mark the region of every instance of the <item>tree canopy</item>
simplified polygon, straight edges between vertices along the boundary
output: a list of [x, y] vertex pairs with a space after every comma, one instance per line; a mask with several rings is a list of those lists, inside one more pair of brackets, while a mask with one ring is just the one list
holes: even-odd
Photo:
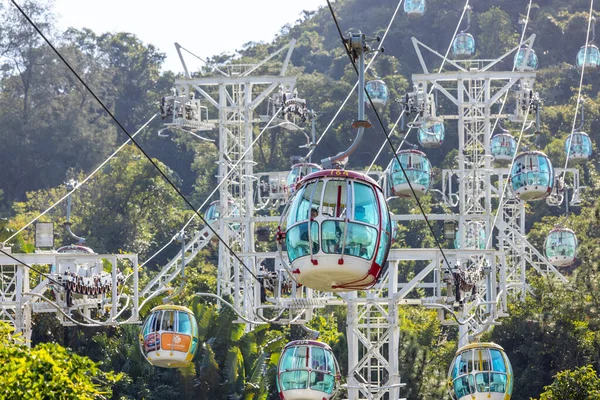
[[36, 399], [41, 398], [64, 399], [80, 399], [89, 400], [101, 398], [110, 398], [112, 394], [112, 386], [121, 379], [121, 375], [102, 371], [97, 363], [84, 356], [78, 355], [57, 344], [49, 343], [41, 343], [30, 349], [21, 342], [22, 338], [12, 335], [13, 328], [4, 322], [0, 322], [0, 397], [7, 399]]
[[[514, 399], [598, 399], [598, 371], [600, 367], [600, 208], [599, 195], [600, 83], [597, 71], [586, 71], [579, 97], [580, 70], [574, 67], [576, 53], [585, 42], [589, 5], [587, 0], [533, 2], [525, 35], [537, 34], [534, 46], [540, 65], [534, 89], [544, 98], [541, 133], [537, 143], [559, 168], [565, 165], [564, 141], [586, 112], [582, 130], [589, 134], [595, 146], [592, 158], [578, 167], [583, 187], [581, 204], [566, 211], [540, 202], [527, 205], [527, 237], [540, 250], [547, 234], [557, 223], [575, 229], [580, 243], [577, 263], [564, 271], [570, 282], [563, 284], [531, 275], [531, 291], [523, 303], [515, 299], [506, 318], [487, 337], [505, 348], [515, 371]], [[194, 293], [216, 287], [218, 250], [210, 245], [193, 262], [181, 300], [193, 308], [199, 323], [202, 346], [190, 368], [179, 371], [162, 371], [147, 365], [139, 353], [137, 326], [89, 330], [60, 327], [52, 315], [36, 315], [32, 350], [16, 342], [7, 327], [0, 325], [0, 396], [30, 398], [32, 392], [58, 398], [164, 398], [174, 393], [187, 398], [274, 399], [274, 371], [281, 345], [287, 340], [302, 338], [303, 332], [295, 327], [261, 326], [249, 332], [243, 324], [234, 324], [235, 315], [206, 301], [199, 302]], [[0, 241], [7, 238], [65, 194], [62, 184], [70, 179], [82, 180], [128, 138], [13, 6], [0, 4], [0, 139], [4, 153], [0, 160]], [[73, 195], [72, 226], [96, 252], [137, 252], [142, 260], [155, 252], [177, 232], [192, 213], [135, 146], [128, 145]], [[177, 77], [174, 72], [160, 70], [165, 55], [130, 32], [94, 32], [89, 29], [57, 31], [51, 1], [26, 0], [23, 7], [55, 44], [57, 49], [130, 134], [136, 131], [158, 111], [159, 98], [169, 94]], [[271, 43], [248, 43], [234, 55], [216, 55], [208, 62], [257, 63], [292, 39], [298, 40], [287, 73], [298, 76], [297, 91], [318, 114], [315, 130], [327, 133], [313, 154], [315, 161], [337, 153], [352, 143], [356, 95], [352, 94], [347, 107], [339, 108], [356, 81], [328, 7], [305, 12], [296, 23], [285, 25]], [[464, 6], [463, 0], [427, 0], [427, 13], [421, 18], [411, 18], [401, 12], [392, 23], [385, 42], [385, 53], [379, 53], [370, 74], [386, 81], [393, 100], [412, 90], [411, 74], [422, 72], [411, 41], [412, 36], [443, 54], [447, 49]], [[411, 400], [448, 397], [444, 390], [447, 368], [456, 345], [456, 328], [441, 326], [434, 311], [402, 307], [400, 360], [403, 395]], [[168, 138], [156, 135], [162, 123], [156, 118], [137, 137], [141, 146], [195, 205], [204, 203], [217, 182], [218, 146], [174, 133]], [[474, 3], [470, 31], [476, 39], [477, 58], [494, 58], [519, 44], [528, 2], [506, 0]], [[397, 0], [339, 0], [332, 3], [342, 30], [360, 30], [370, 36], [382, 35], [397, 4]], [[279, 128], [270, 130], [255, 144], [255, 171], [285, 170], [307, 139]], [[310, 326], [327, 332], [322, 337], [335, 349], [343, 369], [347, 367], [344, 309], [317, 310]], [[350, 169], [372, 164], [382, 170], [393, 155], [388, 145], [374, 161], [385, 139], [384, 130], [374, 122], [360, 148], [349, 160]], [[440, 169], [453, 167], [457, 161], [457, 123], [447, 122], [444, 145], [428, 153], [436, 170], [435, 188], [441, 188]], [[433, 236], [423, 221], [410, 221], [400, 226], [396, 247], [433, 247]], [[401, 114], [401, 103], [392, 101], [380, 114], [387, 133]], [[14, 251], [32, 251], [33, 234], [26, 230], [11, 242]], [[162, 253], [142, 274], [142, 281], [179, 250], [173, 247]], [[394, 200], [389, 203], [393, 213], [418, 213], [414, 202]], [[41, 220], [64, 224], [65, 210], [58, 206]], [[442, 207], [433, 196], [421, 198], [426, 212], [438, 212]], [[401, 263], [401, 277], [414, 277], [418, 263]], [[279, 74], [280, 59], [259, 68], [260, 73]], [[399, 144], [404, 133], [396, 129], [390, 139]], [[499, 65], [510, 71], [513, 61], [510, 56]], [[62, 231], [56, 241], [66, 245], [70, 238]], [[367, 109], [368, 120], [376, 121], [374, 111]], [[211, 73], [209, 66], [198, 72]]]

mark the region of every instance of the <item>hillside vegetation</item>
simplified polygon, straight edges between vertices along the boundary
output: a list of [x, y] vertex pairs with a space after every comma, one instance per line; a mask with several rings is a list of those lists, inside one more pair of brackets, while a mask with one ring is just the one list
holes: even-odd
[[[5, 239], [65, 194], [64, 182], [85, 177], [127, 139], [112, 120], [11, 4], [1, 3], [0, 35], [0, 140], [3, 150], [0, 159], [0, 241]], [[600, 214], [598, 171], [600, 163], [600, 71], [586, 71], [581, 92], [585, 114], [584, 129], [595, 143], [592, 158], [581, 166], [582, 205], [568, 210], [538, 202], [527, 205], [528, 239], [541, 250], [546, 234], [559, 221], [576, 231], [580, 243], [578, 262], [567, 271], [568, 285], [531, 276], [532, 290], [524, 301], [512, 304], [509, 316], [485, 337], [505, 347], [515, 373], [514, 399], [593, 399], [600, 389], [596, 371], [600, 371]], [[217, 247], [210, 247], [192, 262], [188, 284], [182, 296], [200, 320], [203, 343], [192, 367], [184, 370], [160, 370], [145, 363], [138, 350], [137, 326], [102, 329], [61, 328], [53, 315], [35, 315], [33, 342], [55, 342], [100, 363], [100, 368], [122, 374], [112, 388], [112, 398], [263, 399], [275, 400], [274, 379], [276, 356], [286, 340], [303, 338], [305, 333], [297, 327], [270, 326], [247, 333], [230, 312], [192, 298], [194, 292], [215, 290]], [[144, 261], [175, 234], [192, 212], [134, 146], [128, 146], [73, 196], [72, 224], [97, 253], [135, 252]], [[145, 44], [132, 32], [106, 33], [72, 29], [61, 33], [53, 23], [52, 2], [23, 0], [23, 6], [74, 69], [130, 133], [134, 133], [157, 112], [160, 98], [170, 93], [177, 75], [160, 69], [165, 56], [151, 44]], [[539, 146], [558, 167], [565, 165], [564, 141], [573, 129], [581, 72], [574, 66], [577, 51], [585, 43], [589, 8], [588, 0], [535, 0], [532, 7], [526, 35], [537, 34], [534, 46], [540, 64], [535, 87], [544, 101]], [[356, 81], [328, 7], [306, 12], [296, 23], [285, 25], [272, 43], [247, 43], [233, 55], [214, 55], [211, 63], [250, 63], [259, 61], [293, 39], [298, 40], [287, 73], [298, 77], [297, 91], [318, 114], [317, 131], [323, 133]], [[412, 400], [449, 398], [445, 392], [447, 368], [456, 348], [456, 328], [441, 327], [435, 312], [413, 308], [401, 309], [400, 365], [403, 397]], [[384, 51], [373, 65], [373, 74], [387, 82], [393, 100], [412, 90], [411, 74], [422, 72], [411, 41], [412, 36], [443, 54], [448, 47], [465, 3], [457, 0], [428, 0], [425, 16], [411, 19], [400, 11], [387, 34]], [[218, 151], [214, 144], [176, 135], [170, 140], [156, 135], [162, 124], [158, 118], [139, 134], [138, 141], [193, 203], [200, 205], [215, 185]], [[474, 1], [470, 30], [477, 42], [477, 58], [496, 58], [519, 43], [527, 2], [512, 0]], [[397, 3], [391, 0], [339, 0], [332, 3], [342, 31], [360, 30], [370, 36], [383, 35]], [[284, 170], [305, 142], [304, 136], [273, 128], [259, 141], [255, 150], [256, 171]], [[356, 118], [356, 94], [352, 95], [312, 157], [316, 161], [347, 149], [355, 135], [350, 123]], [[345, 310], [325, 308], [310, 325], [326, 332], [325, 339], [333, 348], [346, 372]], [[374, 126], [347, 166], [358, 169], [370, 165], [386, 138], [371, 109], [366, 114]], [[457, 124], [448, 123], [443, 147], [427, 152], [436, 170], [454, 165], [457, 145]], [[433, 239], [422, 222], [411, 222], [400, 228], [399, 244], [415, 247], [432, 247]], [[392, 101], [380, 113], [388, 132], [401, 113], [401, 103]], [[11, 241], [13, 252], [33, 251], [33, 236], [27, 230]], [[150, 274], [176, 253], [173, 246], [146, 266]], [[65, 219], [65, 208], [58, 207], [43, 218], [60, 225]], [[392, 204], [394, 214], [416, 212], [410, 202]], [[387, 146], [374, 163], [384, 169], [393, 153]], [[587, 390], [575, 395], [562, 391], [571, 381]], [[262, 67], [260, 73], [278, 73], [281, 60]], [[62, 231], [55, 245], [69, 244], [69, 236]], [[427, 209], [439, 209], [433, 198], [423, 198]], [[393, 131], [392, 141], [398, 146], [404, 132]], [[501, 66], [512, 69], [512, 57]], [[215, 140], [218, 134], [214, 131], [206, 134]], [[96, 364], [89, 364], [97, 376]]]

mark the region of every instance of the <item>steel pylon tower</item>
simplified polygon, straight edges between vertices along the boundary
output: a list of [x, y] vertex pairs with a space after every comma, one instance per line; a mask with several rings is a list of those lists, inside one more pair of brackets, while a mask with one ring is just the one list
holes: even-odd
[[[429, 73], [420, 49], [425, 48], [437, 56], [442, 56], [413, 38], [413, 43], [422, 66], [424, 73], [413, 75], [413, 82], [419, 89], [425, 91], [431, 86], [451, 102], [456, 112], [441, 116], [445, 120], [457, 119], [458, 135], [458, 146], [457, 169], [444, 171], [444, 178], [448, 180], [448, 187], [452, 178], [458, 179], [458, 192], [449, 194], [458, 198], [458, 229], [457, 242], [459, 250], [453, 272], [460, 290], [460, 304], [459, 319], [471, 322], [459, 324], [459, 346], [464, 345], [494, 324], [497, 318], [505, 313], [508, 290], [526, 290], [525, 271], [527, 262], [542, 274], [554, 274], [562, 280], [566, 279], [525, 239], [525, 221], [524, 202], [516, 198], [506, 186], [510, 172], [508, 168], [494, 167], [490, 144], [494, 120], [509, 117], [524, 124], [534, 119], [532, 110], [533, 102], [523, 104], [528, 112], [519, 111], [517, 116], [504, 112], [501, 104], [511, 88], [531, 93], [536, 73], [532, 70], [496, 71], [492, 68], [514, 52], [517, 47], [495, 60], [471, 60], [464, 62], [447, 61], [456, 71]], [[460, 256], [460, 251], [469, 249], [494, 250], [477, 255]], [[530, 49], [536, 36], [532, 36], [524, 42]], [[474, 314], [478, 317], [468, 320]]]
[[[214, 76], [206, 77], [178, 79], [175, 83], [178, 91], [196, 91], [206, 103], [215, 107], [218, 111], [219, 153], [217, 181], [220, 185], [219, 190], [219, 199], [222, 218], [218, 219], [218, 231], [222, 241], [219, 245], [219, 257], [217, 294], [223, 298], [231, 298], [236, 309], [249, 320], [256, 320], [256, 309], [260, 304], [260, 284], [257, 280], [258, 268], [256, 264], [254, 234], [255, 188], [256, 181], [253, 169], [255, 164], [253, 156], [254, 124], [260, 121], [255, 115], [255, 109], [276, 89], [280, 88], [292, 92], [297, 78], [284, 76], [295, 42], [293, 41], [257, 64], [232, 64], [216, 67]], [[263, 64], [287, 48], [288, 50], [279, 76], [257, 76], [253, 75]], [[229, 246], [239, 257], [232, 253], [225, 244]]]

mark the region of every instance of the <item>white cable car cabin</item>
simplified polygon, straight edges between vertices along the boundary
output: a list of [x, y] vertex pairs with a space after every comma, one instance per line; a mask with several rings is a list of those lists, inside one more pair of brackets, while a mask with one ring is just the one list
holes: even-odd
[[[384, 107], [387, 103], [389, 96], [389, 91], [387, 86], [384, 81], [380, 80], [372, 80], [365, 83], [365, 88], [374, 106], [379, 107]], [[365, 100], [366, 105], [369, 106], [370, 104], [369, 100], [367, 97]]]
[[172, 305], [160, 305], [151, 310], [143, 325], [139, 343], [142, 354], [148, 362], [155, 366], [166, 368], [181, 368], [190, 364], [198, 347], [199, 338], [197, 322], [192, 311], [185, 307]]
[[514, 62], [514, 66], [515, 70], [525, 70], [523, 71], [532, 70], [536, 70], [538, 66], [538, 58], [534, 50], [532, 49], [529, 50], [529, 55], [525, 63], [525, 59], [528, 49], [525, 45], [519, 49], [515, 55]]
[[[66, 289], [75, 293], [90, 296], [100, 296], [110, 292], [112, 288], [112, 275], [104, 270], [103, 266], [101, 261], [78, 262], [74, 260], [71, 262], [63, 263], [61, 267], [63, 283]], [[56, 251], [61, 254], [97, 254], [89, 247], [78, 244], [73, 244], [59, 247]], [[117, 285], [121, 285], [124, 278], [122, 273], [117, 268]], [[56, 272], [56, 266], [53, 266], [51, 271]]]
[[59, 253], [66, 253], [85, 254], [95, 254], [95, 252], [90, 248], [86, 246], [73, 244], [69, 245], [63, 246], [57, 249], [58, 254]]
[[458, 349], [448, 372], [448, 390], [453, 400], [510, 400], [513, 386], [513, 376], [512, 367], [502, 347], [494, 343], [472, 343]]
[[300, 181], [306, 176], [314, 172], [321, 171], [322, 169], [319, 165], [311, 163], [299, 163], [293, 165], [287, 177], [286, 181], [286, 185], [291, 195], [295, 190], [296, 184]]
[[528, 201], [540, 200], [548, 196], [551, 192], [554, 185], [554, 171], [551, 163], [547, 156], [543, 153], [538, 151], [527, 151], [516, 156], [510, 174], [510, 186], [515, 196], [521, 200]]
[[285, 347], [279, 360], [276, 382], [280, 400], [327, 400], [332, 398], [338, 389], [341, 378], [338, 363], [330, 347], [326, 343], [310, 340], [299, 340], [288, 343]]
[[600, 51], [597, 46], [593, 44], [586, 45], [582, 46], [577, 55], [576, 63], [578, 68], [591, 68], [596, 69], [600, 67]]
[[422, 16], [424, 13], [426, 9], [426, 4], [425, 0], [405, 0], [404, 5], [404, 11], [406, 12], [408, 16], [415, 17]]
[[[385, 197], [376, 182], [367, 176], [354, 172], [342, 170], [323, 170], [309, 175], [297, 184], [296, 191], [282, 216], [281, 226], [286, 226], [285, 239], [286, 249], [291, 271], [298, 283], [312, 289], [329, 292], [337, 292], [368, 289], [376, 283], [386, 262], [391, 240], [391, 221]], [[280, 233], [280, 244], [283, 238]]]
[[462, 31], [457, 34], [453, 41], [452, 50], [453, 54], [458, 57], [463, 56], [472, 56], [475, 52], [475, 40], [473, 36], [466, 32]]
[[[394, 158], [388, 171], [388, 180], [391, 186], [391, 191], [393, 195], [400, 197], [408, 198], [413, 196], [410, 186], [411, 185], [417, 197], [424, 195], [430, 189], [432, 178], [432, 167], [425, 153], [418, 150], [402, 150], [397, 153], [397, 157]], [[406, 173], [406, 177], [403, 172], [398, 161], [398, 159]]]
[[566, 267], [571, 265], [576, 261], [578, 241], [574, 232], [570, 229], [562, 227], [557, 227], [550, 231], [545, 242], [545, 254], [549, 262], [556, 267]]
[[428, 148], [439, 148], [444, 141], [445, 133], [445, 128], [443, 123], [439, 122], [437, 123], [430, 124], [425, 124], [420, 127], [418, 131], [418, 140], [421, 146]]
[[[283, 93], [283, 107], [282, 112], [283, 116], [286, 120], [294, 123], [294, 124], [307, 122], [306, 121], [309, 116], [309, 112], [307, 108], [306, 100], [302, 99], [297, 96], [297, 92], [295, 89], [294, 93]], [[282, 127], [292, 131], [298, 130], [298, 127], [291, 124], [283, 124]]]
[[495, 162], [502, 164], [510, 163], [512, 161], [517, 149], [517, 144], [515, 138], [511, 135], [507, 133], [501, 133], [496, 135], [491, 138], [491, 153], [494, 158]]
[[591, 157], [592, 153], [592, 143], [590, 138], [587, 133], [583, 132], [574, 132], [569, 135], [565, 141], [565, 153], [568, 158], [569, 162], [577, 163], [587, 161]]

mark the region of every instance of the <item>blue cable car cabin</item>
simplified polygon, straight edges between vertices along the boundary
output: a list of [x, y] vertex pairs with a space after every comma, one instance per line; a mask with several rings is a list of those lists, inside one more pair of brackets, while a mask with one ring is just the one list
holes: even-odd
[[517, 149], [517, 144], [515, 138], [511, 135], [507, 133], [501, 133], [496, 135], [491, 138], [491, 153], [495, 161], [499, 163], [509, 163], [512, 161]]
[[[216, 221], [224, 216], [221, 208], [221, 204], [219, 200], [211, 202], [211, 203], [205, 212], [204, 215], [205, 220], [210, 223]], [[233, 201], [229, 201], [228, 206], [230, 210], [230, 215], [233, 217], [239, 217], [240, 213], [238, 208]]]
[[[372, 80], [365, 83], [365, 88], [374, 106], [379, 107], [384, 107], [387, 103], [389, 96], [389, 91], [387, 86], [384, 81], [380, 80]], [[370, 105], [368, 98], [365, 98], [366, 105]]]
[[330, 347], [326, 343], [310, 340], [299, 340], [288, 343], [284, 348], [279, 360], [276, 382], [280, 400], [327, 400], [332, 398], [338, 390], [341, 378], [338, 363]]
[[467, 221], [464, 235], [465, 237], [464, 243], [460, 242], [459, 238], [455, 238], [455, 249], [485, 249], [487, 245], [485, 225], [481, 222], [477, 221]]
[[155, 366], [167, 368], [181, 368], [190, 364], [197, 350], [199, 338], [197, 322], [192, 311], [185, 307], [172, 305], [160, 305], [151, 310], [143, 325], [139, 343], [142, 354], [148, 362]]
[[597, 69], [600, 65], [600, 52], [597, 46], [592, 44], [582, 46], [577, 55], [576, 63], [578, 68], [592, 68]]
[[444, 141], [445, 133], [445, 128], [442, 122], [430, 124], [425, 124], [420, 127], [418, 131], [418, 140], [421, 146], [428, 148], [439, 148]]
[[526, 55], [529, 49], [525, 46], [519, 49], [515, 55], [514, 62], [514, 68], [517, 70], [536, 70], [538, 66], [538, 58], [534, 50], [532, 49], [529, 50], [529, 55], [526, 61], [525, 60]]
[[287, 177], [286, 181], [286, 185], [290, 193], [294, 193], [296, 184], [306, 176], [314, 172], [320, 171], [322, 169], [319, 165], [311, 163], [299, 163], [293, 165]]
[[453, 41], [452, 50], [453, 54], [458, 57], [463, 56], [472, 56], [475, 52], [475, 41], [474, 37], [470, 34], [463, 31], [457, 34]]
[[587, 133], [583, 132], [575, 132], [570, 134], [565, 141], [565, 153], [567, 157], [569, 162], [577, 163], [587, 161], [591, 157], [592, 153], [592, 143], [590, 138]]
[[296, 191], [282, 216], [282, 226], [286, 226], [285, 239], [287, 255], [294, 278], [301, 284], [316, 290], [337, 292], [368, 289], [376, 283], [385, 264], [390, 247], [392, 230], [390, 216], [384, 195], [377, 183], [367, 176], [354, 172], [342, 170], [323, 170], [307, 176], [297, 186]]
[[[392, 219], [391, 222], [391, 242], [392, 244], [396, 242], [399, 238], [398, 226], [398, 222]], [[390, 217], [393, 217], [394, 213], [390, 212]]]
[[425, 0], [405, 0], [404, 3], [404, 10], [407, 14], [409, 16], [422, 16], [424, 13], [426, 9], [426, 4]]
[[513, 387], [513, 371], [509, 360], [501, 346], [493, 343], [473, 343], [460, 348], [457, 352], [449, 370], [448, 390], [453, 400], [510, 400]]
[[554, 171], [551, 163], [547, 156], [543, 153], [538, 151], [527, 151], [516, 156], [510, 174], [510, 186], [515, 196], [520, 199], [526, 201], [540, 200], [548, 196], [551, 192], [554, 185]]
[[[397, 153], [397, 157], [394, 158], [388, 170], [388, 180], [391, 186], [391, 191], [393, 195], [400, 197], [408, 198], [413, 196], [410, 186], [411, 185], [417, 197], [424, 195], [430, 189], [432, 178], [432, 167], [425, 153], [420, 151], [419, 150], [402, 150]], [[406, 172], [406, 177], [400, 167], [399, 161]]]
[[557, 267], [566, 267], [571, 265], [576, 261], [578, 241], [576, 235], [571, 229], [560, 227], [551, 230], [549, 233], [545, 242], [545, 253], [546, 257], [551, 264]]

